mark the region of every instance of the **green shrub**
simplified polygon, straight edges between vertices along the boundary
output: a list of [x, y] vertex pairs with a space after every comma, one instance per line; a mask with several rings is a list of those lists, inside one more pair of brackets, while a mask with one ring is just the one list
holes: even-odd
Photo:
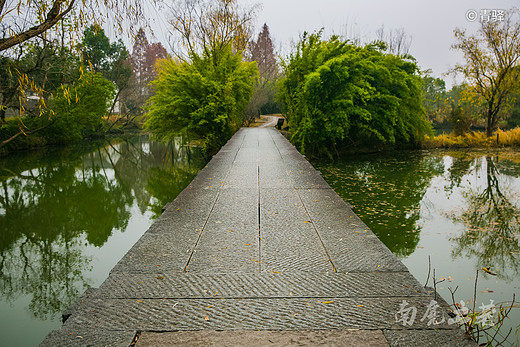
[[50, 126], [42, 131], [42, 135], [49, 139], [52, 143], [63, 143], [79, 141], [84, 138], [91, 137], [102, 129], [102, 119], [108, 111], [111, 102], [115, 94], [115, 88], [113, 83], [104, 78], [101, 73], [87, 73], [81, 77], [75, 85], [71, 86], [61, 86], [55, 94], [55, 98], [51, 102], [51, 113], [43, 122], [53, 122]]
[[207, 153], [214, 152], [223, 145], [236, 130], [242, 125], [242, 112], [247, 104], [253, 92], [253, 86], [258, 73], [255, 63], [243, 62], [240, 54], [234, 54], [229, 46], [218, 55], [209, 52], [202, 56], [192, 55], [192, 62], [179, 62], [171, 59], [162, 61], [158, 68], [158, 77], [153, 83], [155, 87], [155, 94], [148, 102], [148, 109], [146, 126], [156, 137], [164, 139], [171, 139], [180, 134], [185, 134], [193, 138], [202, 139], [202, 145]]
[[284, 64], [285, 77], [279, 84], [280, 98], [284, 104], [292, 135], [291, 140], [301, 152], [313, 155], [326, 155], [332, 158], [338, 147], [349, 145], [383, 143], [413, 143], [421, 141], [425, 134], [431, 133], [431, 128], [427, 120], [421, 101], [421, 80], [414, 62], [393, 55], [381, 53], [381, 46], [373, 45], [359, 47], [334, 37], [324, 42], [319, 34], [305, 35], [295, 51]]

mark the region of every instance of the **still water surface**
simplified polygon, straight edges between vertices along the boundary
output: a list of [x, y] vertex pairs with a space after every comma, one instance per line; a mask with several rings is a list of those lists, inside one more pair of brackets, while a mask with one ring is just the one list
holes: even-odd
[[[514, 293], [518, 304], [520, 297], [520, 152], [512, 150], [487, 151], [438, 151], [406, 152], [360, 156], [333, 163], [314, 163], [328, 182], [343, 199], [353, 205], [356, 213], [403, 262], [420, 282], [426, 283], [431, 258], [430, 287], [434, 268], [438, 292], [451, 304], [451, 294], [448, 288], [456, 289], [455, 301], [465, 300], [467, 307], [472, 307], [476, 274], [478, 270], [476, 307], [512, 301]], [[520, 323], [520, 306], [511, 311], [502, 332], [506, 334], [512, 328], [508, 341], [513, 346], [520, 345], [515, 331]], [[421, 319], [425, 312], [417, 312], [417, 320]], [[496, 275], [491, 275], [482, 270], [483, 266]]]
[[[35, 346], [44, 339], [48, 332], [61, 326], [61, 313], [88, 287], [98, 287], [107, 276], [109, 271], [145, 231], [167, 202], [171, 201], [191, 180], [204, 163], [196, 149], [182, 146], [178, 143], [160, 144], [141, 137], [133, 140], [81, 147], [30, 152], [0, 159], [0, 344], [7, 346]], [[489, 267], [496, 277], [479, 270], [477, 293], [477, 307], [483, 304], [509, 302], [514, 292], [520, 300], [520, 258], [519, 254], [520, 224], [520, 153], [505, 150], [490, 152], [460, 152], [452, 151], [410, 152], [388, 155], [368, 155], [333, 163], [314, 163], [334, 189], [347, 201], [353, 205], [356, 212], [422, 283], [426, 283], [429, 256], [439, 284], [437, 288], [443, 297], [450, 301], [449, 287], [459, 287], [455, 295], [457, 302], [464, 299], [471, 307], [476, 270]], [[511, 312], [506, 329], [513, 328], [509, 341], [518, 344], [513, 331], [520, 322], [520, 308]]]
[[187, 186], [204, 163], [197, 149], [180, 145], [180, 141], [163, 144], [141, 137], [130, 140], [60, 149], [53, 148], [10, 156], [0, 161], [0, 346], [37, 346], [49, 332], [61, 326], [61, 313], [81, 294], [89, 287], [98, 287], [106, 278], [110, 270], [149, 227], [162, 208]]

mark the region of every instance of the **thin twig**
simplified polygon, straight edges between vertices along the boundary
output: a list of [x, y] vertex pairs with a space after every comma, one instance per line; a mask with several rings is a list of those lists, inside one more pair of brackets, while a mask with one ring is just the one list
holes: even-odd
[[431, 258], [429, 254], [428, 259], [428, 272], [426, 281], [424, 285], [424, 287], [425, 289], [429, 281], [431, 269]]

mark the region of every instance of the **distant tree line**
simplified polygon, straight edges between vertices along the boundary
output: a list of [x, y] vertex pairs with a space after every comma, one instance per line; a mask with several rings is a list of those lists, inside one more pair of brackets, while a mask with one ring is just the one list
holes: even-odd
[[470, 35], [463, 29], [454, 29], [456, 43], [451, 46], [463, 53], [465, 62], [456, 66], [450, 73], [463, 77], [464, 81], [447, 91], [443, 79], [432, 77], [430, 72], [426, 71], [423, 75], [423, 103], [429, 119], [435, 125], [451, 124], [456, 136], [469, 131], [471, 127], [479, 127], [485, 129], [487, 136], [491, 136], [498, 127], [509, 128], [520, 126], [520, 11], [514, 8], [507, 11], [503, 21], [482, 21], [476, 34]]
[[35, 38], [18, 46], [16, 50], [0, 57], [0, 99], [2, 103], [0, 110], [0, 147], [5, 146], [9, 150], [49, 144], [62, 144], [78, 141], [88, 137], [102, 136], [116, 124], [128, 125], [133, 118], [143, 114], [142, 108], [152, 92], [149, 83], [157, 76], [154, 67], [156, 60], [165, 58], [169, 55], [160, 43], [149, 43], [143, 29], [138, 31], [131, 55], [121, 40], [112, 43], [99, 25], [93, 24], [86, 28], [79, 44], [73, 47], [65, 28], [59, 36], [52, 39]]
[[[334, 157], [344, 148], [402, 146], [417, 146], [431, 131], [431, 125], [451, 125], [457, 135], [476, 125], [484, 127], [489, 137], [498, 127], [519, 125], [520, 121], [519, 81], [520, 77], [520, 31], [519, 10], [510, 9], [502, 22], [482, 22], [478, 33], [472, 36], [460, 29], [455, 30], [455, 48], [463, 53], [465, 61], [452, 70], [464, 78], [464, 83], [447, 91], [444, 81], [427, 71], [421, 72], [416, 61], [409, 53], [411, 40], [402, 29], [389, 31], [382, 27], [377, 31], [377, 41], [365, 44], [336, 37], [323, 38], [321, 33], [305, 34], [292, 52], [279, 64], [267, 23], [254, 39], [253, 23], [256, 7], [241, 7], [236, 0], [153, 1], [169, 12], [169, 23], [172, 35], [171, 57], [161, 43], [149, 43], [144, 29], [134, 31], [132, 52], [128, 51], [121, 40], [111, 43], [101, 27], [102, 20], [113, 16], [120, 30], [128, 19], [143, 17], [142, 0], [96, 1], [46, 0], [35, 2], [0, 2], [0, 30], [4, 32], [0, 44], [0, 147], [12, 149], [56, 143], [66, 143], [114, 132], [133, 124], [138, 116], [157, 138], [166, 140], [179, 135], [185, 135], [200, 142], [208, 154], [216, 151], [239, 128], [263, 114], [283, 112], [290, 128], [293, 143], [304, 153]], [[108, 8], [108, 17], [96, 15], [91, 8]], [[26, 13], [23, 24], [13, 12]], [[79, 36], [76, 31], [79, 27], [85, 28]]]

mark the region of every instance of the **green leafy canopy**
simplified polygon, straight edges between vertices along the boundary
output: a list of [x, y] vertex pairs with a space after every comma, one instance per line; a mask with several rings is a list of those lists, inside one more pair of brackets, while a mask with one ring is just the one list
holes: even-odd
[[279, 83], [280, 97], [284, 104], [292, 133], [292, 141], [302, 152], [317, 155], [327, 154], [331, 158], [338, 147], [353, 144], [395, 143], [400, 142], [407, 143], [419, 141], [430, 130], [421, 101], [422, 96], [421, 83], [415, 63], [397, 56], [381, 52], [379, 46], [371, 45], [361, 47], [353, 45], [334, 36], [328, 40], [321, 40], [321, 32], [310, 35], [305, 34], [294, 53], [284, 62], [285, 78]]
[[203, 146], [207, 152], [213, 152], [225, 143], [229, 138], [242, 124], [242, 113], [253, 92], [254, 82], [258, 75], [258, 71], [255, 63], [243, 62], [240, 54], [234, 54], [229, 44], [224, 51], [220, 51], [218, 55], [209, 53], [201, 56], [193, 53], [191, 62], [179, 62], [172, 59], [164, 60], [158, 65], [158, 77], [153, 83], [156, 94], [148, 100], [148, 120], [146, 125], [158, 138], [167, 139], [183, 134], [203, 140]]

